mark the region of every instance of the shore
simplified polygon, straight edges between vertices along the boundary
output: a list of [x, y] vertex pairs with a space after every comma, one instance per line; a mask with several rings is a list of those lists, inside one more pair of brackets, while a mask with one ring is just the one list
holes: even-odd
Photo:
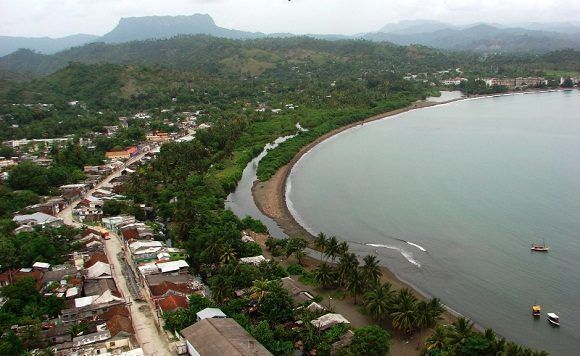
[[312, 142], [302, 148], [293, 158], [289, 163], [279, 169], [269, 180], [264, 182], [258, 181], [254, 182], [252, 189], [252, 194], [256, 205], [261, 212], [275, 221], [287, 236], [300, 236], [310, 239], [315, 238], [307, 230], [296, 221], [288, 208], [286, 200], [286, 183], [294, 165], [307, 153], [317, 145], [333, 136], [357, 126], [394, 116], [412, 110], [446, 104], [457, 101], [490, 97], [510, 95], [551, 92], [568, 90], [570, 89], [530, 89], [523, 91], [514, 91], [505, 93], [473, 95], [450, 100], [442, 102], [436, 102], [418, 101], [407, 107], [379, 114], [346, 126], [338, 128], [316, 139]]

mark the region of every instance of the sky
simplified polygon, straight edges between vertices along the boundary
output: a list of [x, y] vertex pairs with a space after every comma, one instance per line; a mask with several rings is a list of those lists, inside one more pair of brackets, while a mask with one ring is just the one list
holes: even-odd
[[580, 0], [431, 0], [427, 1], [407, 0], [175, 0], [0, 0], [0, 36], [59, 37], [80, 33], [102, 35], [113, 29], [121, 17], [130, 17], [156, 15], [190, 15], [196, 13], [206, 13], [212, 16], [219, 27], [267, 33], [284, 32], [299, 34], [313, 33], [320, 34], [353, 34], [376, 31], [386, 24], [404, 20], [427, 19], [459, 24], [482, 22], [508, 24], [513, 23], [577, 21], [580, 13]]

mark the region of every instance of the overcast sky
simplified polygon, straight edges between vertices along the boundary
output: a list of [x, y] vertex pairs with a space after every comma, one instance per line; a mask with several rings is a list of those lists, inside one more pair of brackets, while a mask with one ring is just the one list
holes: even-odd
[[112, 29], [122, 17], [157, 15], [188, 15], [196, 13], [206, 13], [211, 15], [219, 26], [249, 31], [272, 32], [352, 34], [375, 31], [388, 23], [416, 19], [430, 19], [459, 24], [465, 24], [482, 21], [500, 23], [577, 21], [580, 16], [580, 0], [434, 0], [426, 1], [404, 0], [196, 0], [0, 0], [0, 35], [37, 37], [42, 36], [58, 37], [79, 33], [102, 35]]

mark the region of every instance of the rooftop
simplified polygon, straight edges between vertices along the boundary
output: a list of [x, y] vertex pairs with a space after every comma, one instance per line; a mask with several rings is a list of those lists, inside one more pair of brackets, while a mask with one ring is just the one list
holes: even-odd
[[184, 329], [180, 332], [187, 341], [201, 355], [223, 355], [234, 356], [238, 355], [249, 356], [259, 356], [272, 355], [268, 350], [231, 318], [224, 318], [218, 319], [212, 318], [202, 320]]

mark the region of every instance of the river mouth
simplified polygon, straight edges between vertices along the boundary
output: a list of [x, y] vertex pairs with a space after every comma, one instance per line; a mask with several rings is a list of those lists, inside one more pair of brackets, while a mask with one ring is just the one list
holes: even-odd
[[[286, 199], [295, 219], [312, 233], [323, 231], [357, 243], [380, 256], [383, 263], [403, 278], [486, 327], [491, 327], [511, 340], [557, 354], [573, 354], [580, 346], [580, 311], [577, 304], [580, 287], [576, 281], [580, 265], [577, 253], [580, 249], [580, 121], [576, 118], [580, 105], [580, 91], [507, 96], [465, 101], [410, 112], [349, 130], [317, 146], [301, 158], [288, 178]], [[539, 302], [547, 312], [554, 311], [566, 316], [566, 328], [550, 329], [543, 315], [539, 324], [531, 318], [530, 306]], [[543, 237], [551, 247], [549, 254], [531, 253], [530, 243], [541, 242]]]

